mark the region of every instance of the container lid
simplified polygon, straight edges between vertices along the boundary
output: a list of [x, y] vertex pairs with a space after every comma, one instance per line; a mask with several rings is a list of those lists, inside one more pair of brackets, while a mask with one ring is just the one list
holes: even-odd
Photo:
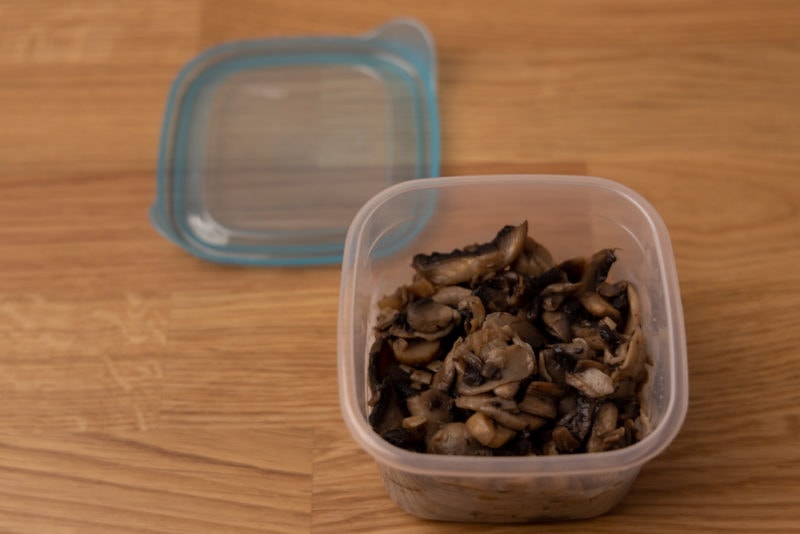
[[153, 224], [165, 237], [201, 258], [218, 262], [264, 265], [304, 265], [340, 262], [347, 229], [358, 209], [378, 191], [401, 181], [439, 175], [439, 134], [436, 101], [436, 69], [433, 42], [425, 27], [410, 19], [394, 20], [363, 36], [292, 38], [239, 42], [218, 46], [201, 54], [184, 67], [171, 88], [164, 121], [159, 157], [157, 198], [149, 214]]

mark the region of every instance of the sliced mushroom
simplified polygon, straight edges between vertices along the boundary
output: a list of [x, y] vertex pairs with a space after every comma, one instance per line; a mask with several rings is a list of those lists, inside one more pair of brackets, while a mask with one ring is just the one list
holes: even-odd
[[425, 298], [409, 303], [406, 310], [407, 317], [406, 319], [410, 327], [418, 332], [427, 333], [434, 333], [450, 326], [452, 323], [460, 321], [461, 316], [458, 311], [444, 304], [439, 303], [429, 298]]
[[621, 346], [624, 350], [622, 360], [613, 375], [614, 381], [619, 381], [625, 378], [632, 378], [636, 379], [641, 373], [645, 371], [646, 353], [643, 336], [641, 328], [637, 327], [634, 331], [627, 343]]
[[520, 385], [520, 381], [515, 381], [504, 384], [493, 389], [493, 393], [497, 396], [506, 399], [513, 399], [516, 395], [519, 389]]
[[491, 242], [466, 248], [462, 250], [457, 249], [448, 254], [434, 253], [430, 255], [418, 254], [412, 259], [412, 266], [418, 273], [438, 286], [453, 285], [470, 281], [480, 276], [503, 269], [514, 261], [522, 249], [527, 233], [527, 220], [517, 227], [509, 226], [504, 227]]
[[445, 424], [427, 440], [427, 452], [438, 454], [452, 455], [491, 456], [491, 449], [484, 446], [471, 434], [464, 423], [458, 422], [454, 422]]
[[628, 282], [627, 287], [628, 317], [623, 330], [623, 334], [631, 336], [636, 328], [641, 326], [641, 315], [640, 302], [637, 290], [633, 283]]
[[599, 452], [611, 449], [625, 439], [625, 427], [617, 427], [618, 411], [616, 405], [610, 402], [606, 402], [598, 409], [592, 429], [591, 434], [586, 446], [587, 452]]
[[562, 354], [556, 354], [552, 348], [548, 348], [539, 351], [539, 372], [543, 377], [552, 382], [559, 384], [566, 384], [566, 374], [574, 368], [574, 360]]
[[452, 285], [450, 286], [442, 287], [433, 294], [431, 298], [436, 302], [438, 302], [454, 308], [458, 306], [460, 302], [473, 295], [470, 289], [460, 286]]
[[485, 309], [480, 298], [474, 295], [470, 295], [461, 300], [457, 305], [459, 312], [465, 314], [464, 325], [464, 329], [467, 334], [471, 334], [478, 330], [482, 326], [486, 316]]
[[465, 424], [467, 429], [473, 437], [485, 446], [494, 449], [501, 447], [515, 435], [515, 431], [498, 424], [488, 416], [479, 411], [468, 418]]
[[542, 314], [542, 321], [549, 333], [562, 341], [570, 341], [571, 335], [570, 321], [566, 313], [562, 312], [544, 311]]
[[422, 441], [426, 435], [426, 431], [427, 421], [425, 417], [418, 415], [413, 415], [402, 419], [402, 428], [406, 430], [409, 434], [409, 438], [414, 441]]
[[518, 403], [519, 409], [528, 413], [549, 419], [554, 419], [557, 415], [557, 404], [554, 397], [544, 394], [538, 393], [529, 389], [522, 401]]
[[451, 351], [445, 358], [442, 363], [440, 369], [436, 371], [432, 379], [431, 388], [446, 392], [450, 389], [456, 377], [457, 371], [455, 364], [455, 360], [456, 346], [460, 345], [461, 341], [459, 340]]
[[530, 276], [538, 276], [553, 268], [554, 264], [552, 256], [548, 249], [530, 237], [527, 237], [523, 244], [522, 250], [519, 256], [512, 266], [513, 271], [522, 274]]
[[440, 341], [428, 341], [422, 340], [409, 342], [407, 339], [398, 338], [392, 341], [391, 345], [396, 359], [401, 363], [409, 365], [423, 365], [431, 361], [438, 354], [440, 347]]
[[552, 382], [542, 381], [532, 381], [528, 387], [526, 393], [534, 393], [538, 395], [545, 395], [557, 399], [563, 397], [567, 392], [567, 388]]
[[426, 298], [431, 296], [436, 292], [436, 288], [430, 281], [423, 277], [416, 276], [413, 282], [406, 286], [406, 290], [412, 295], [419, 298]]
[[393, 308], [388, 307], [382, 309], [378, 315], [375, 328], [380, 331], [388, 329], [396, 320], [400, 313], [399, 311]]
[[556, 355], [564, 355], [568, 356], [574, 360], [584, 360], [593, 358], [595, 353], [584, 338], [575, 338], [569, 343], [552, 344], [551, 348]]
[[609, 347], [601, 334], [599, 323], [587, 320], [585, 320], [571, 323], [571, 330], [572, 336], [584, 339], [592, 350], [596, 350], [600, 351], [605, 350]]
[[515, 430], [530, 430], [538, 428], [548, 422], [543, 418], [520, 411], [517, 403], [509, 399], [504, 399], [490, 395], [475, 395], [473, 396], [465, 396], [456, 398], [455, 403], [457, 407], [482, 413], [490, 417], [502, 425]]
[[[582, 396], [578, 396], [575, 400], [573, 407], [558, 421], [558, 425], [567, 429], [581, 444], [588, 434], [591, 428], [594, 402]], [[560, 405], [564, 402], [563, 398]]]
[[558, 452], [570, 452], [574, 451], [580, 447], [581, 443], [568, 429], [563, 426], [556, 426], [552, 434], [553, 442], [555, 447]]
[[597, 293], [593, 291], [586, 291], [579, 296], [580, 301], [584, 308], [592, 315], [599, 318], [608, 317], [612, 318], [615, 321], [621, 321], [621, 314], [614, 306]]
[[[476, 384], [473, 380], [468, 380], [466, 371], [457, 377], [456, 389], [459, 394], [469, 396], [489, 392], [500, 386], [513, 382], [517, 382], [533, 374], [536, 370], [535, 357], [532, 349], [526, 343], [515, 344], [489, 349], [487, 358], [484, 362], [484, 366], [491, 365], [492, 373], [489, 378]], [[486, 378], [483, 372], [482, 377]]]
[[594, 367], [590, 367], [575, 373], [567, 373], [566, 378], [566, 383], [571, 386], [577, 389], [587, 397], [595, 399], [605, 397], [614, 393], [614, 383], [611, 376]]
[[485, 323], [499, 329], [503, 332], [510, 338], [515, 335], [530, 346], [535, 349], [539, 348], [547, 344], [548, 340], [533, 323], [520, 316], [505, 312], [495, 312], [486, 316]]
[[597, 290], [598, 294], [607, 299], [611, 299], [615, 298], [619, 296], [627, 291], [627, 281], [623, 280], [612, 284], [605, 282], [598, 285]]
[[451, 417], [453, 402], [452, 398], [447, 394], [435, 389], [428, 389], [413, 397], [409, 397], [406, 401], [406, 406], [409, 413], [413, 416], [423, 417], [429, 425], [435, 427], [440, 424], [448, 421]]
[[371, 425], [378, 433], [382, 434], [391, 429], [400, 427], [404, 416], [400, 404], [399, 398], [394, 387], [387, 377], [369, 402], [374, 406], [369, 416], [369, 421]]

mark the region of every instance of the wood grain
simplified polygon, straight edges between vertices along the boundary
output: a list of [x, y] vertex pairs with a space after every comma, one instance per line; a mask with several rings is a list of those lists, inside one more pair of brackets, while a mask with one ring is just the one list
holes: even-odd
[[680, 435], [665, 454], [645, 466], [628, 498], [613, 513], [595, 520], [539, 527], [545, 532], [790, 532], [800, 530], [800, 357], [800, 105], [800, 4], [793, 1], [630, 0], [565, 2], [456, 0], [425, 2], [198, 0], [120, 2], [99, 0], [0, 2], [0, 531], [17, 533], [152, 532], [516, 532], [527, 527], [441, 524], [417, 520], [398, 509], [387, 496], [372, 460], [352, 441], [339, 415], [335, 355], [339, 268], [243, 269], [203, 263], [167, 243], [151, 229], [145, 215], [154, 195], [156, 150], [166, 94], [177, 69], [194, 54], [215, 43], [257, 36], [361, 33], [398, 14], [420, 18], [436, 36], [444, 174], [561, 173], [603, 175], [636, 189], [655, 205], [671, 231], [681, 285], [690, 360], [690, 408]]

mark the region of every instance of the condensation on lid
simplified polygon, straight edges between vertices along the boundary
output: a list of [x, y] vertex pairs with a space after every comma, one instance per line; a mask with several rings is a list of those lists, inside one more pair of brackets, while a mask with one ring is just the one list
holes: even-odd
[[264, 265], [303, 265], [340, 262], [346, 231], [354, 215], [367, 200], [386, 187], [405, 180], [435, 176], [439, 173], [439, 134], [436, 101], [436, 62], [432, 39], [424, 27], [411, 19], [394, 20], [363, 36], [291, 38], [238, 42], [216, 47], [198, 56], [182, 69], [172, 87], [165, 116], [159, 158], [157, 199], [150, 212], [153, 225], [168, 239], [201, 258], [219, 262]]

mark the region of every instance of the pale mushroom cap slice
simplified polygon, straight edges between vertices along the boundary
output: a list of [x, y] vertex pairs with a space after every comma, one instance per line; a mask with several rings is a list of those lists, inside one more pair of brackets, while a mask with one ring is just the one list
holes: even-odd
[[587, 397], [595, 399], [604, 397], [610, 395], [614, 392], [614, 383], [611, 377], [599, 369], [593, 367], [589, 367], [577, 373], [567, 373], [566, 378], [567, 384], [577, 389]]

